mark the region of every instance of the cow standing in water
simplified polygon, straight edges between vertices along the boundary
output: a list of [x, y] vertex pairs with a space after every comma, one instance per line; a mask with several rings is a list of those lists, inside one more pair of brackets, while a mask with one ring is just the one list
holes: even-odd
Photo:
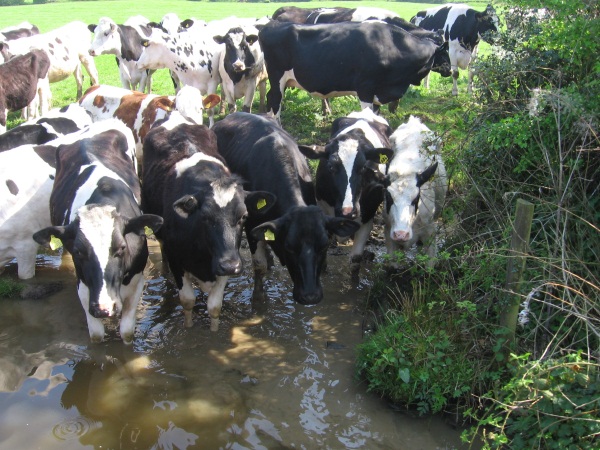
[[[459, 75], [458, 69], [469, 69], [468, 80], [468, 92], [472, 93], [472, 86], [473, 74], [472, 65], [476, 57], [480, 40], [492, 43], [494, 35], [498, 32], [499, 20], [494, 8], [489, 4], [484, 12], [478, 12], [464, 4], [448, 4], [418, 12], [411, 20], [412, 23], [428, 30], [436, 30], [443, 29], [445, 38], [449, 45], [449, 52], [453, 81], [452, 95], [458, 95], [458, 89], [457, 82]], [[428, 87], [428, 78], [426, 78], [424, 86]]]

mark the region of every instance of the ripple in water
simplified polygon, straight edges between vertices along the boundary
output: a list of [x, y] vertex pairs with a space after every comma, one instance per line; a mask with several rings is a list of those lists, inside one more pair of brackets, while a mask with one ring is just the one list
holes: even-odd
[[57, 438], [65, 441], [79, 438], [87, 433], [91, 430], [96, 428], [97, 426], [96, 422], [80, 416], [79, 417], [68, 419], [56, 425], [53, 429], [53, 435]]

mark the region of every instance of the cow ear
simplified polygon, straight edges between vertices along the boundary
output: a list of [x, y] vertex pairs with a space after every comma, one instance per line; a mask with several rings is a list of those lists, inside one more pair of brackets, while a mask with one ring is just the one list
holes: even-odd
[[252, 34], [246, 36], [246, 41], [249, 45], [253, 45], [258, 39], [258, 35], [254, 34]]
[[310, 159], [316, 159], [323, 158], [327, 157], [327, 153], [324, 146], [314, 145], [310, 146], [306, 145], [298, 145], [299, 149], [303, 155]]
[[247, 209], [250, 214], [258, 214], [263, 215], [266, 213], [275, 205], [277, 198], [274, 194], [264, 191], [255, 191], [251, 192], [245, 191], [245, 202]]
[[33, 234], [33, 240], [40, 245], [50, 248], [52, 248], [52, 236], [62, 241], [68, 239], [69, 233], [67, 227], [61, 226], [51, 226], [43, 229]]
[[141, 45], [144, 47], [148, 47], [150, 42], [148, 39], [144, 39], [141, 41]]
[[115, 32], [117, 26], [113, 21], [110, 25], [110, 28], [111, 32]]
[[161, 227], [163, 223], [163, 218], [157, 215], [151, 214], [144, 214], [129, 220], [125, 226], [123, 234], [133, 233], [141, 236], [145, 235], [146, 229], [145, 231], [146, 226], [154, 232], [157, 232]]
[[89, 31], [93, 33], [94, 33], [97, 26], [96, 24], [89, 24], [88, 27]]
[[220, 96], [216, 94], [208, 94], [202, 101], [204, 109], [205, 108], [211, 108], [217, 105], [221, 100]]
[[223, 44], [225, 43], [225, 39], [224, 37], [219, 35], [214, 35], [216, 36], [213, 36], [214, 41], [218, 44]]
[[369, 161], [375, 162], [379, 164], [388, 164], [394, 153], [393, 149], [385, 148], [377, 148], [375, 149], [370, 149], [364, 150], [365, 157]]
[[430, 166], [422, 172], [417, 174], [416, 176], [417, 180], [417, 187], [421, 187], [424, 183], [428, 182], [434, 174], [437, 169], [438, 165], [437, 161]]
[[174, 211], [181, 217], [185, 219], [195, 210], [198, 208], [198, 201], [193, 195], [187, 195], [174, 202], [173, 207]]
[[329, 232], [337, 235], [341, 237], [347, 237], [352, 235], [359, 229], [360, 225], [358, 222], [343, 218], [326, 216], [326, 228]]
[[275, 241], [276, 237], [279, 227], [279, 222], [277, 219], [276, 221], [266, 222], [252, 229], [250, 233], [251, 237], [257, 241]]
[[180, 23], [180, 27], [184, 29], [188, 29], [194, 24], [194, 20], [192, 19], [186, 19]]

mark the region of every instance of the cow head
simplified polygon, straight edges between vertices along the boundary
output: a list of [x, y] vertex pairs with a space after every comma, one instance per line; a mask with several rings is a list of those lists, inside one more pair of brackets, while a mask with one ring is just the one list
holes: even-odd
[[210, 185], [178, 199], [172, 205], [175, 212], [172, 223], [168, 223], [170, 231], [180, 233], [179, 238], [184, 238], [190, 241], [186, 244], [196, 249], [199, 254], [211, 254], [210, 268], [211, 273], [217, 276], [230, 276], [239, 274], [242, 269], [242, 262], [239, 253], [243, 227], [249, 213], [256, 214], [264, 214], [275, 204], [276, 198], [273, 194], [261, 191], [247, 192], [243, 190], [241, 181], [238, 177], [227, 175], [213, 180]]
[[492, 45], [497, 40], [499, 31], [499, 19], [495, 10], [491, 4], [488, 4], [486, 10], [483, 12], [476, 12], [477, 28], [480, 38]]
[[107, 17], [102, 17], [97, 25], [92, 24], [88, 25], [88, 29], [95, 35], [89, 50], [89, 54], [92, 56], [96, 56], [104, 54], [120, 54], [122, 45], [120, 36], [117, 28], [117, 24], [111, 19]]
[[386, 178], [387, 187], [385, 197], [385, 206], [386, 212], [392, 224], [390, 232], [390, 238], [395, 241], [402, 242], [406, 242], [411, 240], [413, 236], [413, 225], [416, 219], [420, 200], [421, 186], [430, 180], [436, 171], [438, 166], [438, 162], [435, 162], [422, 172], [399, 176], [395, 173], [389, 174]]
[[354, 221], [348, 219], [325, 216], [317, 206], [292, 207], [286, 214], [275, 220], [261, 224], [253, 229], [250, 233], [251, 237], [258, 241], [267, 239], [282, 263], [288, 268], [293, 284], [293, 299], [300, 304], [317, 304], [322, 300], [323, 292], [320, 280], [320, 275], [324, 264], [329, 243], [328, 234], [334, 234], [344, 237], [352, 235], [359, 228], [359, 224]]
[[350, 219], [357, 219], [361, 213], [361, 202], [363, 183], [363, 175], [368, 161], [377, 163], [390, 158], [394, 154], [390, 148], [375, 148], [372, 141], [367, 138], [368, 131], [366, 122], [360, 120], [359, 126], [339, 134], [324, 147], [315, 146], [311, 147], [299, 146], [303, 154], [312, 159], [320, 159], [316, 177], [316, 183], [317, 197], [333, 207], [335, 216]]
[[225, 53], [223, 63], [226, 71], [232, 80], [236, 82], [256, 64], [256, 57], [251, 47], [257, 42], [258, 38], [257, 34], [246, 35], [242, 28], [236, 27], [231, 29], [223, 36], [213, 36], [216, 43], [225, 45]]
[[203, 110], [209, 108], [216, 106], [221, 100], [220, 96], [216, 94], [210, 94], [202, 98], [202, 96], [199, 89], [189, 85], [187, 86], [183, 86], [177, 94], [174, 104], [175, 108], [182, 116], [200, 126], [203, 122]]
[[167, 34], [155, 28], [150, 39], [141, 39], [142, 50], [141, 54], [137, 61], [136, 66], [140, 69], [159, 69], [167, 67], [166, 61], [170, 60], [169, 54], [170, 52], [167, 46], [172, 40]]
[[438, 73], [443, 77], [449, 77], [452, 73], [450, 59], [448, 49], [449, 51], [449, 44], [446, 40], [442, 45], [438, 46], [434, 53], [433, 64], [431, 70]]
[[129, 219], [120, 215], [114, 206], [88, 204], [78, 210], [76, 219], [66, 226], [54, 226], [43, 229], [33, 234], [33, 239], [40, 244], [48, 246], [53, 235], [61, 240], [65, 248], [71, 253], [78, 279], [78, 289], [81, 301], [93, 317], [99, 318], [112, 316], [120, 312], [122, 303], [120, 291], [122, 284], [128, 284], [134, 274], [130, 274], [126, 270], [134, 260], [141, 257], [144, 265], [148, 254], [146, 245], [145, 226], [155, 231], [159, 229], [163, 221], [161, 217], [154, 215], [142, 215]]

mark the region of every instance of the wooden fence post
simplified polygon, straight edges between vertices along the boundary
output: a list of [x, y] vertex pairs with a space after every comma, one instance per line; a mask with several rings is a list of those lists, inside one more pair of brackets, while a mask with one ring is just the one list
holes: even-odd
[[502, 361], [507, 362], [510, 351], [514, 343], [517, 322], [521, 298], [518, 294], [519, 292], [526, 261], [534, 209], [534, 205], [522, 199], [517, 200], [515, 219], [508, 258], [504, 302], [504, 307], [500, 314], [500, 332]]

